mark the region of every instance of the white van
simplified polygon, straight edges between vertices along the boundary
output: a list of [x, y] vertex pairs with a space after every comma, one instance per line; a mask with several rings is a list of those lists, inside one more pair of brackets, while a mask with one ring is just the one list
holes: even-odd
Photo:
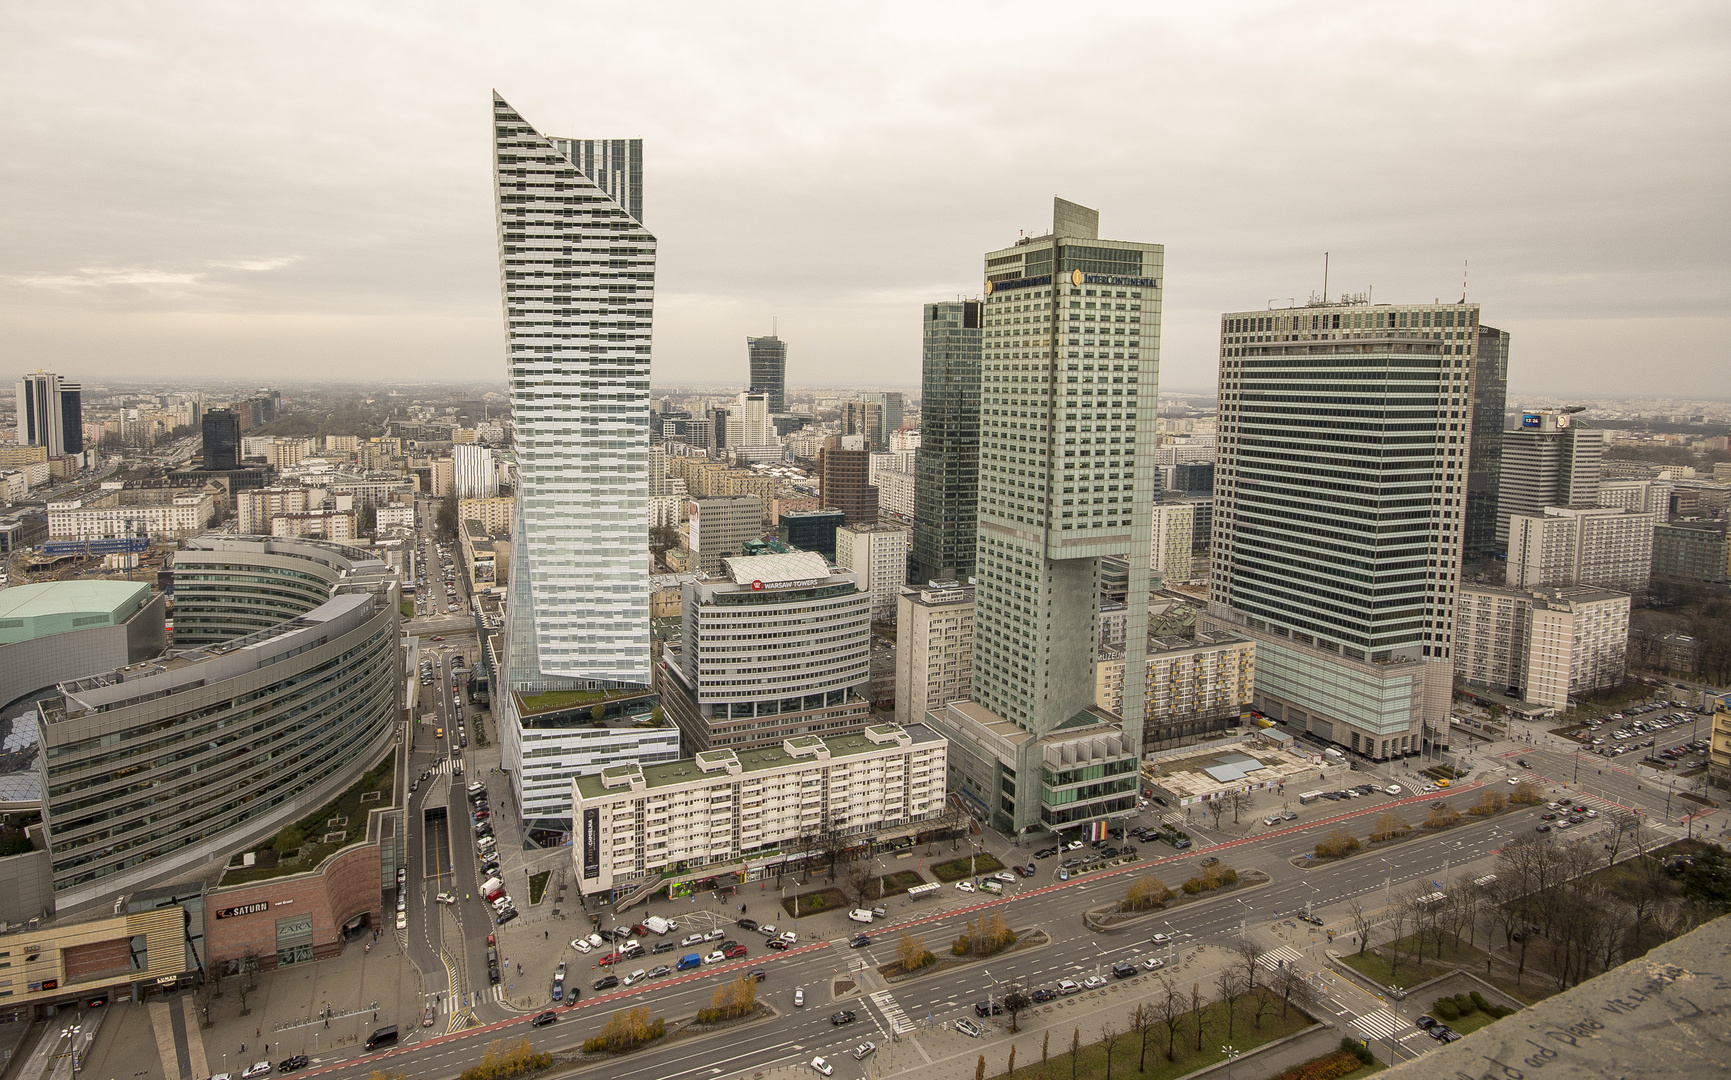
[[502, 881], [496, 877], [490, 877], [482, 883], [479, 890], [480, 894], [484, 896], [502, 887]]
[[872, 923], [874, 917], [872, 911], [865, 909], [855, 909], [850, 910], [847, 917], [851, 920], [862, 923]]

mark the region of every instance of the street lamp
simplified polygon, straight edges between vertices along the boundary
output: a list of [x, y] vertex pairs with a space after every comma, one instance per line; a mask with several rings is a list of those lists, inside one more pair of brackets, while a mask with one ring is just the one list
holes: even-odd
[[1223, 1045], [1221, 1050], [1227, 1061], [1227, 1080], [1230, 1080], [1232, 1063], [1240, 1053], [1236, 1048], [1230, 1045]]

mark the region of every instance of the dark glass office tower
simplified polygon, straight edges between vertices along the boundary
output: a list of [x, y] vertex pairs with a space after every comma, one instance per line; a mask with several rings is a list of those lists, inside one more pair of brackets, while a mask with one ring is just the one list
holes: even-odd
[[1474, 358], [1474, 396], [1463, 542], [1463, 560], [1470, 561], [1487, 557], [1499, 548], [1497, 532], [1510, 333], [1488, 326], [1479, 326], [1477, 332], [1477, 348]]
[[205, 412], [202, 419], [203, 457], [205, 470], [232, 470], [240, 467], [240, 416], [231, 409], [213, 409]]
[[749, 391], [767, 393], [769, 400], [769, 413], [774, 414], [786, 413], [786, 366], [787, 344], [775, 335], [764, 337], [748, 337]]
[[81, 383], [62, 380], [60, 385], [59, 400], [63, 445], [63, 449], [66, 454], [77, 454], [85, 450], [82, 425]]
[[915, 513], [912, 540], [910, 580], [919, 585], [935, 579], [965, 581], [974, 573], [980, 419], [981, 301], [967, 300], [924, 305], [920, 445], [916, 455]]

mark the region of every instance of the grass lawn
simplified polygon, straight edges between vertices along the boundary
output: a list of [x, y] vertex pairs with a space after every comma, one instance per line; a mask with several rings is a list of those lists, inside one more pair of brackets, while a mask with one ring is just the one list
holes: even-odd
[[973, 858], [965, 857], [934, 865], [930, 868], [932, 874], [941, 881], [950, 882], [968, 877], [972, 874], [984, 874], [1004, 869], [1004, 865], [990, 854], [983, 853]]
[[1446, 1021], [1449, 1027], [1464, 1035], [1470, 1033], [1495, 1022], [1498, 1018], [1489, 1015], [1481, 1010], [1475, 1010], [1473, 1013], [1461, 1016], [1457, 1020]]
[[531, 876], [529, 883], [529, 901], [531, 905], [539, 903], [544, 896], [551, 876], [551, 871], [544, 871]]
[[[1185, 1014], [1176, 1033], [1173, 1062], [1167, 1061], [1168, 1028], [1158, 1021], [1147, 1032], [1146, 1072], [1137, 1071], [1142, 1044], [1140, 1035], [1133, 1031], [1118, 1038], [1112, 1049], [1110, 1075], [1117, 1080], [1171, 1080], [1225, 1059], [1220, 1047], [1229, 1044], [1241, 1053], [1306, 1028], [1312, 1020], [1293, 1008], [1283, 1020], [1279, 996], [1258, 988], [1267, 1005], [1258, 1030], [1253, 1019], [1257, 1010], [1250, 996], [1236, 1002], [1230, 1036], [1224, 1003], [1205, 1004], [1202, 1014], [1201, 1051], [1197, 1051], [1197, 1029], [1194, 1014]], [[1046, 1073], [1047, 1080], [1072, 1080], [1071, 1036], [1078, 1031], [1083, 1042], [1075, 1061], [1074, 1080], [1107, 1080], [1107, 1050], [1096, 1021], [1066, 1033], [1054, 1025]], [[1031, 1061], [1020, 1061], [1010, 1080], [1040, 1080], [1043, 1066], [1036, 1055], [1029, 1055]], [[986, 1074], [992, 1077], [1004, 1077], [1005, 1055], [1001, 1052], [988, 1056]]]
[[782, 899], [781, 904], [791, 917], [795, 916], [797, 903], [797, 915], [813, 915], [832, 910], [851, 907], [850, 901], [837, 889], [832, 887], [805, 893]]
[[877, 887], [872, 894], [873, 900], [902, 893], [913, 887], [924, 883], [924, 879], [916, 871], [906, 870], [885, 876], [879, 880]]
[[[1344, 955], [1341, 959], [1356, 970], [1384, 985], [1407, 988], [1458, 968], [1480, 973], [1484, 970], [1486, 953], [1482, 950], [1451, 939], [1445, 939], [1442, 948], [1442, 964], [1438, 963], [1435, 941], [1425, 941], [1425, 954], [1422, 962], [1415, 957], [1418, 942], [1410, 935], [1396, 941], [1377, 944], [1360, 955], [1355, 952]], [[1390, 965], [1391, 950], [1398, 950], [1398, 964]]]

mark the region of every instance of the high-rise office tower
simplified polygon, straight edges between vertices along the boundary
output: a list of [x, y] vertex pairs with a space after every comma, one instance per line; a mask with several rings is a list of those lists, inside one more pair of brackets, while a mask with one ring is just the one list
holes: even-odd
[[891, 436], [900, 430], [904, 421], [904, 407], [903, 394], [897, 390], [892, 392], [866, 392], [859, 395], [862, 401], [879, 405], [878, 424], [873, 444], [873, 449], [887, 449], [890, 444]]
[[203, 461], [205, 470], [234, 470], [240, 468], [240, 416], [231, 409], [207, 409], [202, 418]]
[[1219, 453], [1215, 478], [1211, 599], [1199, 628], [1231, 629], [1258, 641], [1256, 699], [1269, 715], [1378, 760], [1420, 749], [1432, 733], [1446, 746], [1454, 603], [1458, 585], [1473, 416], [1478, 307], [1469, 304], [1372, 306], [1355, 300], [1294, 309], [1226, 313], [1221, 322]]
[[878, 491], [869, 482], [870, 451], [862, 448], [853, 448], [843, 445], [849, 441], [863, 441], [861, 436], [831, 437], [829, 441], [838, 445], [826, 445], [818, 454], [819, 500], [821, 507], [843, 510], [847, 525], [874, 525], [878, 519]]
[[1129, 679], [1122, 718], [1097, 709], [1094, 690], [1101, 557], [1131, 554], [1128, 591], [1144, 597], [1148, 588], [1163, 247], [1154, 244], [1100, 239], [1097, 211], [1057, 199], [1052, 232], [986, 254], [976, 564], [976, 630], [970, 703], [951, 703], [930, 719], [959, 738], [952, 739], [955, 788], [998, 828], [1071, 827], [1133, 807], [1142, 737], [1147, 604], [1130, 604], [1126, 634]]
[[1496, 521], [1496, 542], [1504, 551], [1509, 541], [1509, 519], [1512, 514], [1543, 515], [1548, 507], [1590, 507], [1597, 504], [1600, 469], [1608, 432], [1582, 428], [1572, 423], [1572, 410], [1526, 410], [1522, 415], [1519, 428], [1502, 433], [1502, 457]]
[[80, 453], [84, 446], [82, 426], [81, 385], [50, 372], [39, 371], [24, 375], [16, 385], [17, 442], [21, 445], [44, 446], [51, 457]]
[[1498, 501], [1502, 467], [1503, 419], [1506, 403], [1509, 345], [1509, 332], [1480, 325], [1472, 357], [1474, 399], [1467, 485], [1467, 500], [1463, 539], [1463, 558], [1469, 561], [1488, 557], [1497, 550]]
[[748, 391], [766, 393], [770, 414], [786, 413], [786, 370], [787, 344], [776, 335], [765, 337], [748, 337]]
[[910, 580], [919, 585], [935, 580], [967, 581], [973, 574], [980, 429], [980, 366], [983, 303], [974, 299], [924, 305], [920, 437], [915, 466], [916, 481]]
[[[647, 692], [651, 669], [647, 560], [649, 387], [656, 239], [643, 225], [640, 140], [571, 140], [543, 136], [497, 94], [493, 96], [495, 194], [518, 481], [506, 624], [506, 682], [500, 726], [505, 762], [520, 790], [523, 817], [570, 829], [570, 778], [588, 728], [563, 697], [548, 698], [545, 691], [608, 690], [607, 708], [630, 711], [632, 690]], [[642, 759], [626, 725], [602, 754], [583, 753], [583, 768], [597, 768], [618, 760]]]
[[884, 407], [882, 401], [868, 401], [863, 396], [859, 399], [842, 402], [843, 410], [841, 421], [843, 435], [859, 436], [864, 439], [866, 447], [873, 450], [882, 449], [885, 445], [883, 439], [883, 419]]

